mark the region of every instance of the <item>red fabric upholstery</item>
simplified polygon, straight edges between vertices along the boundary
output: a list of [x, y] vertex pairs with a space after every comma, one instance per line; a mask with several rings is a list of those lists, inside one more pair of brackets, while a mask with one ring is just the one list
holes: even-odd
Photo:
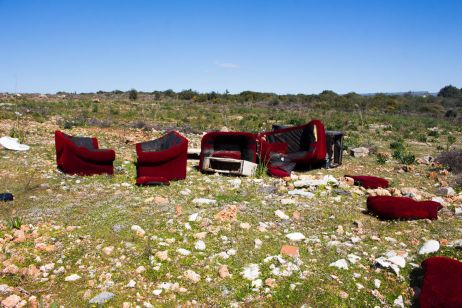
[[451, 308], [462, 307], [462, 262], [446, 257], [439, 256], [429, 258], [422, 262], [422, 267], [424, 271], [424, 277], [422, 285], [421, 292], [419, 299], [419, 304], [421, 308], [440, 307], [447, 307]]
[[241, 158], [241, 152], [239, 151], [217, 151], [213, 153], [212, 154], [213, 157], [227, 158], [236, 159], [240, 160]]
[[345, 177], [349, 177], [354, 179], [355, 183], [355, 185], [358, 185], [363, 187], [367, 189], [386, 188], [389, 187], [389, 182], [385, 179], [373, 176], [355, 176], [345, 175]]
[[188, 140], [176, 131], [172, 131], [158, 139], [154, 140], [154, 142], [161, 141], [162, 138], [171, 138], [176, 140], [175, 143], [169, 144], [165, 143], [157, 149], [151, 150], [143, 150], [143, 145], [150, 142], [140, 143], [136, 144], [137, 162], [137, 185], [144, 185], [160, 183], [166, 184], [169, 180], [178, 180], [185, 179], [187, 167], [187, 156]]
[[138, 177], [136, 181], [136, 184], [140, 186], [149, 185], [169, 185], [169, 181], [167, 178], [163, 177], [158, 177], [140, 176], [142, 177]]
[[[64, 172], [69, 174], [90, 175], [107, 173], [108, 174], [113, 174], [113, 162], [115, 159], [115, 152], [110, 149], [105, 150], [99, 149], [97, 138], [91, 138], [90, 148], [78, 145], [75, 141], [77, 138], [67, 135], [60, 131], [55, 131], [56, 160], [58, 168]], [[84, 140], [88, 138], [80, 138]]]
[[442, 208], [440, 203], [432, 201], [416, 201], [410, 198], [404, 197], [378, 196], [369, 196], [367, 199], [367, 207], [368, 211], [383, 219], [403, 219], [407, 220], [418, 219], [437, 219], [438, 210]]
[[209, 132], [202, 137], [201, 144], [200, 164], [199, 165], [200, 170], [203, 171], [203, 161], [205, 157], [216, 157], [231, 158], [249, 161], [256, 163], [256, 135], [248, 132]]
[[290, 172], [288, 172], [280, 168], [276, 167], [268, 167], [268, 173], [272, 176], [280, 178], [286, 177], [290, 176]]
[[[279, 129], [269, 132], [265, 132], [258, 135], [259, 149], [260, 160], [266, 163], [269, 170], [272, 166], [272, 154], [278, 154], [283, 155], [286, 159], [287, 164], [294, 163], [301, 165], [308, 165], [319, 164], [325, 162], [327, 150], [326, 147], [326, 137], [324, 125], [318, 120], [313, 120], [308, 123], [303, 125]], [[285, 171], [290, 173], [288, 169], [283, 167]]]

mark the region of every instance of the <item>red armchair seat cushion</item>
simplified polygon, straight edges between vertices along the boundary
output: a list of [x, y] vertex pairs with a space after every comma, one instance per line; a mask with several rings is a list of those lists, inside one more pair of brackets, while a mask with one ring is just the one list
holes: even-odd
[[241, 152], [239, 151], [217, 151], [212, 153], [212, 157], [227, 158], [236, 159], [240, 160], [241, 158]]
[[422, 267], [424, 271], [424, 275], [419, 302], [420, 307], [424, 308], [437, 307], [462, 307], [462, 262], [446, 257], [439, 256], [429, 258], [422, 262]]
[[378, 196], [369, 196], [367, 199], [367, 210], [382, 219], [402, 219], [406, 220], [421, 219], [437, 219], [438, 210], [442, 208], [440, 203], [432, 201], [416, 201], [410, 198], [404, 197]]
[[137, 177], [136, 184], [140, 186], [155, 185], [169, 185], [169, 181], [168, 179], [164, 177], [146, 176], [139, 176], [141, 177]]
[[355, 176], [345, 175], [345, 177], [349, 177], [354, 179], [355, 185], [361, 186], [367, 189], [385, 188], [389, 187], [389, 182], [385, 179], [379, 177], [371, 176]]

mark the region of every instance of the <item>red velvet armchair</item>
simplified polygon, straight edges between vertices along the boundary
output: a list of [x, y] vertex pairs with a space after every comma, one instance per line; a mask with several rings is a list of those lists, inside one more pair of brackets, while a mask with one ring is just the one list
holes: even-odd
[[58, 168], [65, 173], [70, 174], [86, 175], [105, 174], [103, 173], [112, 174], [114, 173], [113, 162], [115, 159], [115, 152], [110, 149], [100, 149], [96, 138], [71, 136], [59, 131], [55, 131], [56, 160]]
[[178, 180], [185, 179], [187, 167], [187, 156], [188, 140], [176, 131], [172, 131], [157, 139], [141, 143], [136, 144], [137, 162], [137, 185], [144, 185], [167, 184], [172, 180]]
[[326, 135], [324, 126], [320, 120], [313, 120], [308, 123], [303, 125], [277, 129], [270, 132], [266, 132], [258, 134], [259, 150], [260, 160], [266, 164], [269, 172], [271, 175], [279, 177], [289, 176], [291, 171], [298, 165], [320, 165], [326, 162], [326, 155], [327, 151], [326, 144]]

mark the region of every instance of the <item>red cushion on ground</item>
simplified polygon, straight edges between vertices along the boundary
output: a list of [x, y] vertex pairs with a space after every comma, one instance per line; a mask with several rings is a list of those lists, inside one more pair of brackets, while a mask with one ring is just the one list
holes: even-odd
[[167, 178], [163, 177], [142, 176], [141, 176], [137, 178], [136, 183], [136, 184], [141, 186], [144, 185], [169, 185], [169, 181]]
[[290, 176], [290, 175], [291, 174], [286, 171], [276, 167], [268, 167], [268, 173], [272, 176], [277, 177], [281, 177], [279, 178]]
[[422, 267], [424, 271], [424, 277], [419, 301], [420, 307], [424, 308], [435, 307], [462, 307], [462, 262], [450, 258], [438, 256], [429, 258], [422, 262]]
[[236, 159], [240, 160], [241, 158], [241, 152], [239, 151], [215, 151], [217, 152], [213, 152], [212, 156], [214, 157], [227, 158]]
[[438, 202], [430, 201], [423, 201], [419, 202], [407, 197], [376, 196], [370, 196], [367, 200], [367, 207], [368, 211], [383, 219], [437, 219], [438, 210], [442, 207]]
[[371, 176], [353, 176], [347, 175], [344, 177], [349, 177], [354, 179], [355, 183], [355, 185], [358, 185], [363, 187], [367, 189], [386, 188], [389, 187], [389, 182], [385, 179], [379, 177]]

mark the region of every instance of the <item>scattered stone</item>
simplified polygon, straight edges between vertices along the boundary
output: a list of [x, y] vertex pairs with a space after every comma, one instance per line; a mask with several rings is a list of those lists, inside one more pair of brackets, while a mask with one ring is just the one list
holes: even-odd
[[176, 216], [177, 214], [178, 216], [182, 214], [183, 212], [183, 210], [181, 206], [177, 204], [175, 207]]
[[460, 239], [458, 240], [453, 241], [448, 245], [451, 247], [458, 249], [462, 249], [462, 239]]
[[323, 178], [319, 179], [311, 178], [307, 178], [299, 180], [294, 182], [294, 186], [297, 188], [306, 187], [318, 186], [323, 185], [334, 184], [338, 184], [338, 182], [333, 176], [329, 175], [325, 175]]
[[246, 266], [241, 273], [243, 277], [244, 278], [252, 281], [258, 278], [260, 274], [259, 264], [250, 264]]
[[134, 288], [136, 285], [136, 281], [132, 280], [130, 280], [126, 286], [128, 288]]
[[349, 296], [349, 294], [344, 291], [340, 291], [339, 293], [339, 297], [343, 299], [347, 299]]
[[262, 287], [263, 283], [264, 282], [260, 279], [257, 279], [251, 282], [251, 286], [256, 289], [258, 289]]
[[88, 302], [91, 304], [96, 304], [101, 305], [105, 303], [111, 299], [115, 296], [114, 294], [110, 292], [105, 291], [100, 293], [94, 297]]
[[348, 264], [346, 260], [344, 259], [340, 259], [336, 261], [329, 264], [329, 266], [334, 267], [336, 267], [340, 269], [344, 269], [347, 270], [348, 268]]
[[295, 204], [296, 202], [295, 200], [288, 198], [283, 198], [285, 199], [281, 199], [281, 204], [284, 205], [288, 205]]
[[392, 269], [395, 274], [399, 276], [400, 270], [400, 268], [404, 268], [406, 264], [405, 258], [407, 255], [407, 253], [402, 253], [398, 254], [397, 252], [393, 251], [389, 251], [383, 256], [376, 259], [374, 265], [378, 267], [387, 268], [388, 268]]
[[198, 215], [198, 213], [194, 213], [190, 215], [189, 214], [188, 221], [190, 222], [194, 222], [198, 220], [199, 213]]
[[163, 290], [161, 289], [156, 289], [152, 291], [153, 295], [158, 296], [162, 293]]
[[281, 255], [286, 255], [292, 257], [298, 258], [300, 256], [299, 252], [299, 248], [295, 246], [287, 245], [283, 245], [280, 251]]
[[350, 152], [351, 156], [359, 158], [361, 157], [365, 157], [369, 155], [369, 149], [364, 147], [360, 147], [356, 148], [352, 148]]
[[166, 250], [164, 251], [160, 251], [156, 252], [155, 257], [162, 261], [164, 261], [168, 260], [168, 251]]
[[135, 232], [136, 235], [140, 237], [144, 237], [145, 233], [145, 232], [140, 226], [136, 225], [132, 225], [131, 228], [131, 230]]
[[6, 298], [1, 302], [2, 305], [0, 306], [7, 308], [12, 308], [17, 307], [17, 306], [21, 301], [21, 297], [17, 296], [19, 295], [12, 294]]
[[146, 268], [144, 266], [140, 266], [136, 269], [136, 273], [140, 274], [146, 271]]
[[377, 289], [380, 288], [381, 284], [381, 281], [378, 279], [374, 279], [374, 285]]
[[251, 227], [251, 225], [250, 224], [246, 222], [243, 222], [240, 224], [240, 228], [245, 230], [249, 230]]
[[154, 199], [154, 203], [157, 205], [167, 205], [169, 204], [169, 200], [170, 199], [166, 198], [160, 196], [156, 196]]
[[293, 232], [295, 233], [290, 233], [286, 235], [287, 238], [293, 241], [300, 241], [305, 239], [305, 237], [302, 233], [298, 232]]
[[421, 255], [436, 252], [438, 251], [440, 247], [440, 243], [438, 241], [434, 240], [427, 240], [420, 249], [418, 253]]
[[80, 276], [76, 274], [72, 274], [72, 275], [66, 277], [65, 280], [65, 281], [70, 282], [76, 281], [82, 278], [80, 277], [82, 276]]
[[112, 230], [117, 233], [121, 231], [122, 231], [123, 227], [124, 228], [123, 226], [119, 224], [115, 224], [114, 226], [113, 224]]
[[273, 278], [267, 278], [265, 281], [265, 285], [271, 288], [274, 288], [276, 285], [276, 280]]
[[104, 250], [102, 250], [104, 254], [108, 256], [112, 254], [114, 250], [114, 246], [109, 246], [104, 248], [102, 249]]
[[455, 215], [458, 216], [462, 216], [462, 208], [460, 207], [456, 207], [454, 211]]
[[232, 205], [222, 209], [222, 210], [215, 215], [215, 219], [222, 222], [233, 222], [237, 220], [237, 217], [238, 209], [236, 205]]
[[260, 249], [263, 243], [260, 239], [258, 239], [258, 238], [254, 240], [255, 249]]
[[190, 255], [191, 253], [189, 250], [181, 248], [178, 248], [177, 251], [179, 254], [186, 256]]
[[442, 196], [447, 196], [447, 197], [451, 196], [455, 196], [456, 194], [455, 190], [451, 187], [441, 187], [437, 190], [436, 194]]
[[399, 307], [404, 308], [404, 303], [402, 295], [401, 295], [396, 299], [394, 300], [393, 305], [395, 307]]
[[201, 278], [200, 275], [195, 272], [191, 270], [187, 270], [184, 275], [184, 277], [188, 280], [193, 283], [195, 283], [199, 282]]
[[228, 267], [225, 265], [220, 265], [218, 272], [221, 279], [222, 278], [224, 279], [230, 277], [230, 275]]
[[195, 249], [197, 250], [201, 250], [201, 251], [206, 249], [206, 246], [204, 242], [205, 241], [199, 240], [195, 243]]
[[308, 198], [313, 198], [315, 195], [313, 193], [309, 192], [299, 189], [289, 190], [288, 193], [290, 195], [296, 195]]
[[273, 213], [275, 213], [275, 215], [281, 219], [286, 220], [288, 220], [290, 217], [284, 213], [284, 212], [280, 210], [277, 210]]
[[192, 200], [193, 203], [198, 204], [209, 205], [216, 204], [216, 200], [204, 198], [196, 198]]
[[300, 212], [298, 211], [294, 211], [292, 214], [292, 218], [295, 220], [300, 220], [301, 216]]

